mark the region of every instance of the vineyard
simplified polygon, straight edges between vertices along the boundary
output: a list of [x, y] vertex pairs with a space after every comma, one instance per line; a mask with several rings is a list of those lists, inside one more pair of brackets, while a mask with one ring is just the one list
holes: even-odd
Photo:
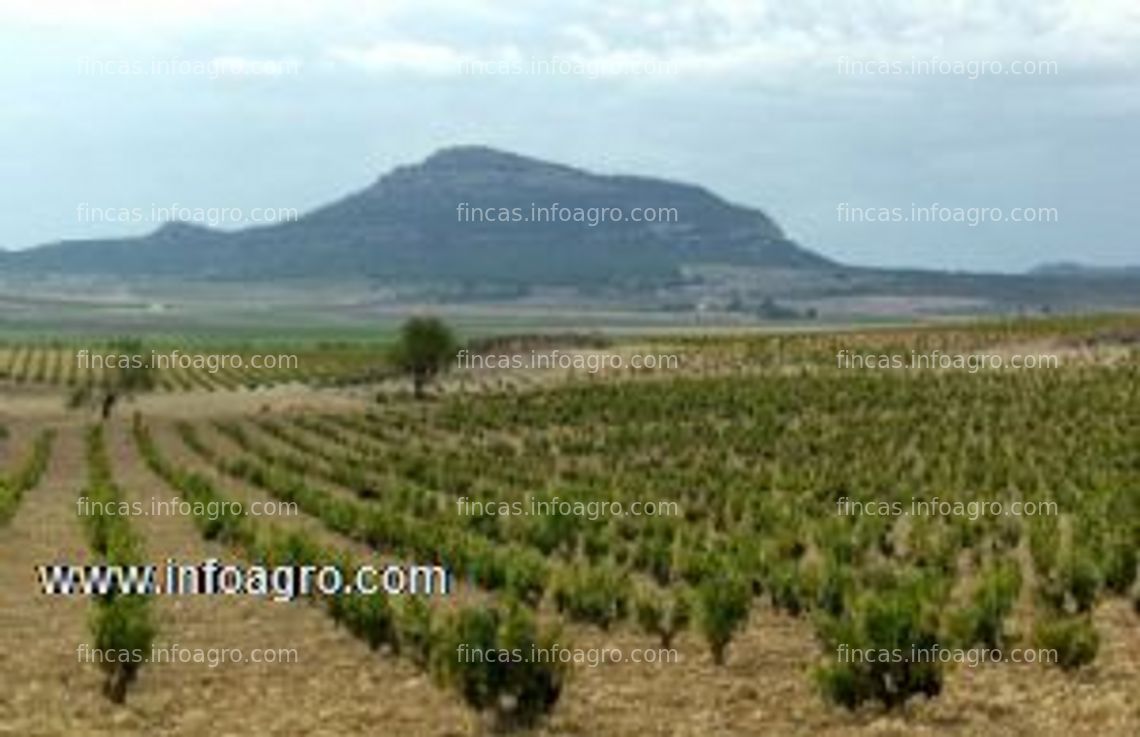
[[[138, 359], [154, 366], [155, 391], [163, 393], [249, 391], [289, 385], [328, 388], [366, 385], [397, 394], [407, 391], [394, 372], [384, 341], [363, 342], [359, 340], [325, 341], [302, 339], [287, 341], [238, 341], [201, 335], [168, 335], [145, 343], [145, 350], [138, 351]], [[77, 340], [7, 340], [0, 335], [0, 381], [30, 391], [106, 387], [133, 341], [120, 338], [94, 342]], [[437, 387], [436, 392], [525, 389], [538, 383], [539, 377], [529, 373], [503, 374], [499, 372], [473, 371], [450, 376]], [[484, 340], [486, 346], [502, 348], [493, 340]], [[574, 371], [548, 372], [562, 375]]]
[[[57, 416], [0, 416], [0, 611], [5, 612], [0, 723], [13, 734], [472, 734], [487, 730], [544, 734], [1129, 735], [1140, 727], [1140, 319], [1090, 317], [851, 332], [640, 339], [637, 345], [682, 356], [678, 371], [452, 374], [424, 401], [377, 387], [405, 383], [361, 344], [272, 351], [300, 355], [296, 371], [162, 372], [155, 393], [234, 396], [232, 410], [167, 413], [145, 397], [104, 422], [63, 402], [68, 387], [101, 381], [99, 372], [77, 370], [78, 344], [0, 345], [0, 393], [35, 387], [61, 394]], [[317, 592], [283, 603], [247, 597], [48, 596], [29, 572], [49, 563], [159, 564], [172, 558], [279, 566], [431, 565], [450, 572], [452, 588], [431, 595]], [[1025, 353], [1058, 355], [1057, 367], [1019, 370], [852, 370], [837, 363], [837, 354]], [[77, 662], [75, 649], [86, 642], [96, 654], [167, 646], [296, 648], [296, 665]], [[654, 662], [470, 661], [462, 653], [557, 650], [662, 653]], [[102, 503], [180, 499], [199, 511], [189, 516], [76, 515], [76, 496]], [[312, 393], [288, 409], [244, 408], [237, 398], [263, 385], [310, 383]], [[949, 652], [931, 660], [849, 658], [850, 652]], [[1038, 662], [1010, 662], [1013, 652], [1051, 653]], [[183, 352], [218, 352], [201, 339]], [[975, 663], [982, 652], [1008, 661]]]
[[[349, 344], [323, 344], [311, 342], [261, 344], [224, 342], [196, 336], [166, 336], [160, 342], [148, 346], [155, 364], [162, 363], [156, 388], [165, 392], [252, 389], [293, 382], [318, 385], [352, 384], [376, 380], [376, 349]], [[56, 341], [6, 342], [0, 341], [0, 379], [31, 387], [77, 387], [104, 383], [120, 352], [116, 340], [102, 343]]]

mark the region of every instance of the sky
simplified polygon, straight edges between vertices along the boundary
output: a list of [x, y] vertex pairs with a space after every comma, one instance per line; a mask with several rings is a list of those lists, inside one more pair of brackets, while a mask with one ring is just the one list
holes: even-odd
[[415, 163], [443, 146], [481, 144], [604, 173], [631, 173], [698, 183], [729, 200], [765, 210], [794, 240], [825, 255], [854, 264], [982, 271], [1019, 271], [1043, 262], [1076, 261], [1094, 265], [1140, 264], [1140, 132], [1140, 4], [1133, 0], [853, 0], [845, 2], [746, 0], [386, 0], [0, 0], [0, 248], [19, 248], [64, 239], [142, 234], [155, 229], [168, 214], [229, 210], [235, 228], [264, 212], [306, 211], [366, 186], [394, 166]]

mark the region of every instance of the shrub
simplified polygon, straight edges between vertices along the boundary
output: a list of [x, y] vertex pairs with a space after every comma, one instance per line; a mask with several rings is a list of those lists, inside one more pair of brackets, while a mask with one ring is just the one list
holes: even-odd
[[1102, 584], [1101, 572], [1089, 551], [1079, 548], [1071, 551], [1060, 560], [1058, 567], [1039, 583], [1038, 598], [1053, 613], [1063, 613], [1067, 612], [1088, 613], [1094, 605]]
[[1109, 590], [1118, 595], [1126, 595], [1137, 579], [1137, 567], [1140, 562], [1140, 556], [1136, 547], [1122, 537], [1116, 537], [1108, 544], [1104, 553], [1104, 584]]
[[673, 544], [669, 539], [654, 535], [641, 538], [635, 544], [633, 552], [633, 563], [639, 568], [648, 572], [660, 586], [669, 585], [674, 573], [674, 551]]
[[1076, 550], [1068, 559], [1063, 571], [1067, 589], [1076, 607], [1077, 612], [1082, 613], [1090, 611], [1094, 605], [1102, 583], [1101, 573], [1095, 560], [1089, 552], [1084, 550]]
[[[574, 515], [550, 514], [508, 518], [511, 525], [520, 528], [518, 533], [525, 541], [545, 554], [549, 554], [561, 548], [571, 547], [583, 527], [581, 519]], [[490, 516], [488, 522], [497, 522], [498, 518]]]
[[850, 567], [837, 562], [829, 562], [824, 565], [816, 590], [815, 599], [816, 605], [824, 612], [833, 616], [840, 616], [845, 610], [854, 585], [854, 579]]
[[767, 580], [767, 587], [773, 607], [794, 616], [800, 615], [806, 608], [803, 580], [797, 564], [785, 562], [775, 566]]
[[709, 646], [714, 662], [718, 665], [724, 665], [727, 646], [738, 629], [742, 627], [747, 619], [751, 605], [752, 595], [751, 587], [742, 576], [725, 570], [701, 583], [696, 590], [699, 626]]
[[407, 596], [400, 599], [400, 605], [396, 613], [399, 647], [401, 651], [420, 667], [425, 668], [430, 665], [435, 639], [435, 624], [432, 610], [421, 596]]
[[273, 536], [264, 546], [264, 552], [268, 563], [275, 566], [284, 566], [289, 565], [298, 566], [310, 564], [314, 561], [327, 559], [328, 555], [315, 543], [303, 533], [298, 531], [289, 531]]
[[500, 633], [502, 647], [512, 652], [545, 651], [550, 653], [549, 657], [535, 657], [517, 664], [509, 671], [507, 696], [513, 697], [513, 704], [508, 701], [508, 709], [502, 722], [531, 727], [541, 716], [550, 712], [560, 697], [565, 678], [566, 669], [553, 650], [557, 645], [557, 631], [541, 632], [530, 613], [521, 607], [510, 607]]
[[849, 611], [841, 618], [821, 618], [819, 622], [821, 638], [835, 662], [816, 671], [817, 681], [825, 697], [852, 710], [866, 701], [877, 701], [889, 708], [896, 708], [915, 695], [935, 696], [941, 692], [943, 677], [940, 663], [924, 661], [910, 656], [917, 652], [929, 652], [938, 645], [936, 611], [923, 602], [934, 602], [939, 597], [931, 595], [930, 584], [924, 579], [896, 582], [883, 590], [866, 592], [852, 603]]
[[978, 574], [970, 605], [957, 614], [951, 626], [961, 645], [967, 647], [976, 645], [991, 649], [999, 649], [1005, 646], [1006, 640], [1004, 623], [1016, 602], [1022, 586], [1022, 579], [1019, 567], [1015, 561], [1003, 561], [998, 563], [992, 563]]
[[691, 585], [696, 585], [710, 576], [716, 575], [718, 558], [713, 554], [703, 549], [697, 541], [685, 541], [678, 545], [674, 555], [676, 568], [682, 580]]
[[399, 648], [396, 621], [387, 593], [382, 592], [368, 594], [340, 594], [329, 597], [329, 609], [334, 618], [345, 626], [352, 634], [365, 641], [371, 649], [375, 650], [386, 644], [395, 650]]
[[471, 707], [481, 713], [492, 715], [498, 730], [532, 726], [552, 710], [560, 697], [566, 674], [566, 667], [554, 653], [557, 632], [541, 629], [530, 612], [517, 604], [510, 604], [505, 613], [490, 606], [460, 609], [439, 632], [439, 645], [433, 657], [433, 672], [439, 681], [457, 690]]
[[1088, 616], [1062, 616], [1041, 621], [1036, 624], [1034, 636], [1035, 643], [1038, 648], [1057, 652], [1056, 664], [1064, 670], [1074, 670], [1094, 661], [1099, 649], [1099, 635]]
[[635, 606], [636, 617], [639, 625], [643, 630], [660, 638], [661, 646], [666, 649], [671, 648], [675, 637], [688, 626], [690, 619], [690, 605], [687, 591], [681, 590], [669, 593], [646, 589], [639, 594]]
[[589, 566], [576, 564], [561, 571], [554, 585], [554, 596], [557, 609], [576, 620], [594, 624], [606, 631], [613, 623], [625, 618], [627, 607], [628, 578], [625, 572], [608, 565]]
[[1035, 568], [1039, 575], [1044, 575], [1056, 568], [1058, 560], [1058, 549], [1057, 542], [1060, 534], [1059, 525], [1055, 516], [1036, 516], [1029, 519], [1029, 534], [1030, 548]]
[[104, 693], [115, 704], [124, 704], [128, 687], [135, 679], [151, 647], [156, 631], [150, 617], [150, 610], [144, 597], [132, 596], [118, 596], [96, 607], [93, 614], [91, 626], [95, 638], [94, 648], [101, 653], [100, 665], [105, 674]]
[[542, 599], [548, 575], [548, 571], [545, 559], [535, 551], [523, 548], [512, 547], [508, 548], [510, 554], [507, 566], [504, 586], [506, 591], [527, 604], [536, 605]]
[[470, 707], [480, 712], [497, 707], [502, 686], [502, 665], [498, 661], [498, 641], [499, 615], [497, 611], [488, 607], [464, 608], [453, 616], [442, 636], [432, 664], [434, 671], [441, 682], [456, 689]]

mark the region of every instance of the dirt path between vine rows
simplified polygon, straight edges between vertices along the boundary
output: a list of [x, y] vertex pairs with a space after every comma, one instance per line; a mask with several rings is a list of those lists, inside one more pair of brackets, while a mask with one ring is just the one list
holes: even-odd
[[[89, 640], [87, 628], [89, 602], [83, 597], [47, 596], [42, 592], [36, 566], [55, 562], [78, 563], [91, 562], [78, 518], [76, 502], [86, 474], [82, 435], [78, 427], [59, 431], [41, 484], [26, 492], [11, 523], [0, 531], [0, 735], [20, 736], [51, 734], [68, 735], [86, 734], [86, 719], [105, 709], [100, 690], [101, 678], [96, 666], [79, 664], [78, 646]], [[32, 433], [30, 426], [21, 432]]]
[[[102, 701], [96, 713], [86, 713], [82, 730], [61, 719], [54, 724], [38, 724], [34, 734], [132, 736], [169, 735], [183, 737], [248, 734], [333, 736], [381, 733], [440, 736], [466, 733], [468, 714], [459, 700], [433, 686], [428, 678], [407, 661], [373, 652], [332, 621], [321, 608], [305, 602], [286, 603], [251, 597], [185, 595], [152, 598], [158, 632], [154, 645], [171, 661], [145, 664], [123, 707], [115, 708]], [[213, 557], [225, 563], [240, 563], [239, 554], [200, 537], [191, 517], [175, 514], [132, 515], [131, 524], [143, 537], [148, 561], [162, 566], [169, 559], [192, 565]], [[127, 421], [119, 421], [108, 428], [107, 443], [114, 476], [126, 499], [151, 510], [152, 499], [167, 502], [178, 495], [146, 467], [134, 444]], [[218, 662], [225, 650], [230, 661], [239, 653], [245, 662]], [[262, 660], [276, 658], [279, 662], [250, 662], [257, 650]], [[39, 711], [26, 707], [20, 711], [27, 715]]]

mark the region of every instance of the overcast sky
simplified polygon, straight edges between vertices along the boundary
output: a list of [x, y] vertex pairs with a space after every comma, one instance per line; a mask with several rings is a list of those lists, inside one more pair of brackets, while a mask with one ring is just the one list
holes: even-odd
[[[1135, 0], [902, 1], [634, 0], [392, 0], [368, 3], [343, 0], [0, 0], [0, 182], [0, 247], [17, 248], [60, 239], [147, 232], [157, 222], [92, 223], [91, 209], [168, 207], [311, 208], [367, 185], [392, 166], [417, 161], [444, 145], [479, 143], [602, 172], [646, 174], [698, 183], [729, 199], [766, 210], [794, 239], [830, 257], [861, 264], [1017, 271], [1044, 261], [1074, 260], [1103, 265], [1140, 263], [1138, 178], [1140, 167], [1140, 4]], [[920, 207], [939, 203], [928, 217], [974, 219], [970, 222], [845, 222], [839, 210]], [[982, 222], [970, 208], [1030, 208], [1045, 222]]]

